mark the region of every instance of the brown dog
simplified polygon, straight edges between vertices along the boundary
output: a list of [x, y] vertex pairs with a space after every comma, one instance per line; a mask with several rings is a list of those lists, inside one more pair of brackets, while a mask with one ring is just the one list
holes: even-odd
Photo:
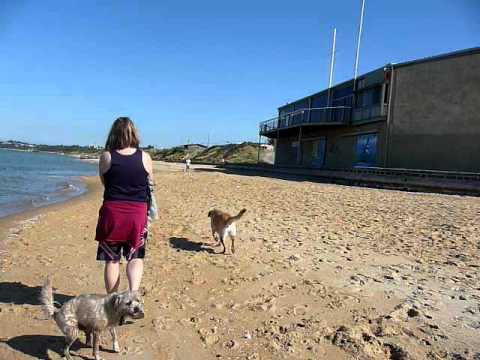
[[243, 215], [246, 211], [246, 209], [242, 209], [236, 216], [232, 216], [218, 209], [210, 210], [207, 216], [211, 218], [211, 227], [213, 239], [217, 241], [217, 245], [222, 244], [223, 248], [223, 253], [225, 253], [226, 249], [224, 242], [227, 235], [231, 238], [231, 252], [235, 254], [235, 249], [234, 244], [236, 233], [236, 229], [235, 222], [239, 220]]

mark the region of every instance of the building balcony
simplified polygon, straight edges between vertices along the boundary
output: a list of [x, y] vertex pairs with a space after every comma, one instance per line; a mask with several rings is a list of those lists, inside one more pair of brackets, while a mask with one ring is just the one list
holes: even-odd
[[259, 135], [266, 136], [278, 130], [301, 126], [347, 125], [350, 121], [352, 112], [350, 107], [342, 106], [336, 107], [312, 108], [305, 109], [301, 109], [261, 122], [259, 128]]

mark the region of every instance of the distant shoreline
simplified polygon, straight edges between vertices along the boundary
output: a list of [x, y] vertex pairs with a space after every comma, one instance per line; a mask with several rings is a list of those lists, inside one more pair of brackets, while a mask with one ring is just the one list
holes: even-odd
[[0, 147], [0, 150], [14, 151], [23, 152], [38, 152], [38, 150], [35, 150], [31, 149], [33, 150], [23, 149], [14, 148], [4, 147]]
[[32, 153], [43, 153], [52, 154], [63, 155], [84, 159], [98, 159], [100, 155], [99, 149], [95, 149], [87, 147], [74, 145], [52, 145], [54, 146], [44, 145], [27, 144], [21, 143], [11, 144], [1, 143], [0, 141], [0, 150], [4, 149], [5, 150]]
[[[89, 191], [85, 179], [89, 177], [95, 177], [95, 167], [90, 167], [71, 165], [60, 163], [59, 167], [60, 171], [55, 170], [50, 174], [41, 175], [38, 180], [30, 180], [34, 186], [38, 189], [38, 185], [43, 183], [45, 177], [49, 177], [58, 178], [54, 186], [39, 192], [29, 188], [25, 190], [32, 194], [28, 196], [18, 198], [14, 196], [16, 192], [16, 187], [11, 188], [8, 192], [4, 194], [6, 197], [0, 205], [0, 220], [46, 207], [56, 204], [62, 203], [83, 195]], [[73, 158], [93, 165], [99, 160], [91, 159], [85, 160], [78, 157], [56, 152], [35, 151], [35, 153], [52, 155]], [[8, 151], [29, 154], [34, 152], [21, 149], [0, 148]], [[35, 178], [35, 173], [31, 173], [27, 166], [25, 173], [21, 172], [23, 177], [27, 176]], [[9, 166], [7, 161], [4, 175], [8, 176]], [[20, 192], [24, 191], [22, 187], [18, 188]], [[21, 159], [24, 155], [18, 155]], [[38, 156], [33, 154], [27, 156]], [[47, 172], [52, 170], [45, 169]], [[14, 155], [13, 159], [17, 158]], [[65, 174], [62, 169], [65, 169]]]
[[0, 147], [0, 150], [14, 151], [19, 152], [36, 153], [51, 154], [65, 156], [67, 156], [80, 160], [93, 163], [98, 163], [100, 157], [96, 156], [92, 156], [91, 154], [87, 153], [69, 153], [53, 151], [49, 151], [33, 149], [32, 150], [26, 149], [12, 148], [4, 147]]

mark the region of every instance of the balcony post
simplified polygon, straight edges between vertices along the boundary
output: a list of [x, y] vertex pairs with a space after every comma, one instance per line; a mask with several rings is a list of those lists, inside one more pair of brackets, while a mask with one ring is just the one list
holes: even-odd
[[276, 136], [275, 146], [274, 157], [274, 166], [275, 168], [278, 164], [278, 156], [279, 138], [279, 127], [277, 127]]
[[297, 154], [297, 165], [301, 165], [302, 157], [302, 146], [301, 142], [302, 138], [302, 126], [300, 126], [299, 129], [298, 141]]
[[259, 133], [258, 142], [258, 148], [257, 161], [257, 165], [259, 165], [260, 161], [260, 157], [261, 141], [261, 133]]

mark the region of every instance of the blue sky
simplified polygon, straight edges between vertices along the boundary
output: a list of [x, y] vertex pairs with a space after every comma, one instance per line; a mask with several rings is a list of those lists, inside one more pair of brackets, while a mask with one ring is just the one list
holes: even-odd
[[[337, 59], [334, 77], [335, 84], [352, 77], [360, 0], [312, 1], [247, 0], [235, 1], [54, 1], [0, 0], [0, 139], [15, 139], [39, 143], [102, 144], [111, 123], [118, 116], [129, 115], [139, 127], [144, 145], [171, 146], [189, 141], [218, 143], [256, 139], [258, 121], [275, 116], [277, 106], [322, 89], [327, 85], [332, 27], [337, 26]], [[410, 0], [394, 1], [366, 0], [365, 20], [359, 72], [366, 72], [390, 62], [399, 62], [480, 45], [480, 0]]]

